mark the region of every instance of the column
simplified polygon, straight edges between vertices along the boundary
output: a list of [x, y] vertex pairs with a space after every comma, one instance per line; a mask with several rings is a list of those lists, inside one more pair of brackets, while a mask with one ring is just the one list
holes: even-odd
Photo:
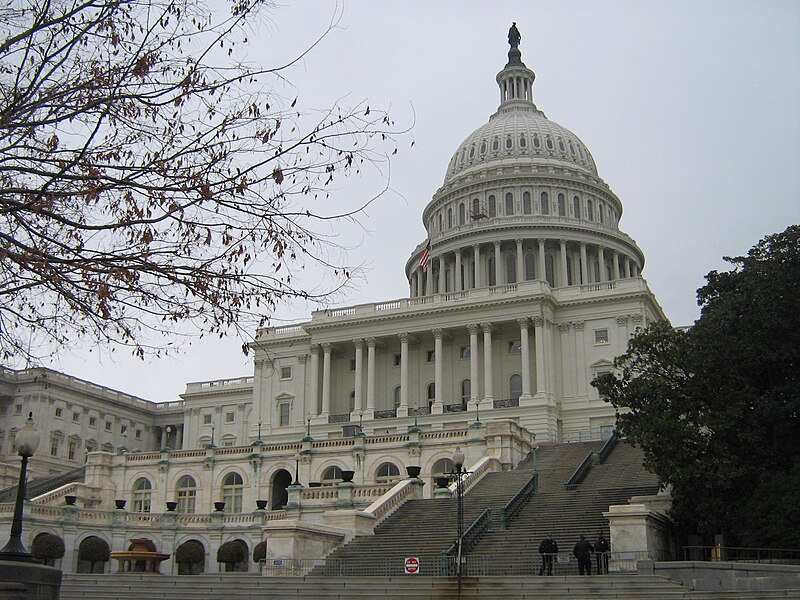
[[401, 384], [400, 403], [397, 416], [408, 416], [408, 352], [409, 334], [402, 332], [399, 336], [401, 343], [400, 386]]
[[421, 296], [425, 295], [424, 283], [423, 278], [423, 270], [419, 267], [415, 270], [417, 282], [417, 297], [421, 297]]
[[479, 376], [478, 347], [478, 336], [479, 326], [475, 324], [467, 326], [470, 336], [470, 400], [474, 401], [479, 398]]
[[160, 445], [160, 449], [167, 447], [167, 437], [166, 426], [162, 426], [161, 429]]
[[581, 284], [585, 285], [589, 283], [588, 274], [587, 251], [586, 243], [581, 241], [580, 245], [581, 267]]
[[491, 323], [483, 323], [481, 327], [483, 331], [484, 345], [484, 376], [485, 386], [484, 399], [493, 402], [493, 376], [492, 353], [492, 328]]
[[599, 282], [603, 283], [607, 281], [605, 262], [605, 255], [603, 246], [598, 246], [598, 255], [599, 273], [600, 277]]
[[570, 322], [558, 323], [560, 348], [561, 368], [561, 397], [574, 396], [570, 389], [570, 385], [574, 378], [570, 376], [569, 361], [570, 353], [569, 342], [569, 338], [571, 326]]
[[425, 273], [426, 284], [425, 295], [433, 295], [434, 291], [433, 290], [433, 260], [432, 256], [429, 260], [427, 271]]
[[521, 318], [517, 320], [520, 327], [521, 351], [521, 367], [522, 389], [522, 394], [521, 398], [531, 398], [530, 377], [530, 355], [529, 332], [529, 318]]
[[545, 386], [544, 337], [544, 318], [540, 316], [536, 316], [531, 319], [535, 328], [536, 376], [536, 397], [542, 397], [545, 395]]
[[612, 251], [612, 279], [617, 281], [620, 277], [619, 264], [619, 253], [616, 251]]
[[473, 287], [476, 288], [482, 287], [483, 281], [480, 265], [480, 246], [476, 244], [477, 245], [473, 245], [474, 261], [474, 278]]
[[[301, 382], [299, 388], [301, 390], [306, 390], [308, 386], [308, 371], [306, 365], [308, 358], [308, 354], [301, 354], [297, 356], [300, 367], [298, 377], [301, 377]], [[310, 413], [310, 409], [306, 404], [307, 400], [307, 396], [304, 392], [300, 406], [302, 406], [302, 410], [295, 410], [292, 415], [295, 423], [302, 426], [305, 425], [305, 421], [306, 415]], [[252, 424], [251, 422], [250, 427], [252, 432]]]
[[438, 258], [439, 275], [438, 280], [438, 293], [442, 294], [446, 292], [446, 263], [444, 255], [440, 255]]
[[629, 337], [628, 325], [629, 319], [629, 315], [623, 315], [621, 316], [617, 316], [616, 319], [618, 327], [618, 340], [619, 338], [618, 346], [624, 352], [627, 348], [627, 344]]
[[444, 390], [443, 375], [443, 329], [437, 328], [432, 331], [434, 337], [435, 345], [434, 354], [435, 352], [435, 383], [435, 392], [434, 403], [431, 410], [432, 414], [441, 414], [443, 411], [443, 394]]
[[545, 251], [545, 239], [539, 239], [538, 242], [537, 269], [537, 279], [541, 281], [546, 281]]
[[366, 340], [368, 350], [367, 381], [367, 410], [369, 418], [373, 418], [373, 414], [375, 409], [375, 367], [376, 345], [376, 341], [374, 337], [368, 337]]
[[554, 324], [550, 317], [545, 317], [545, 328], [544, 351], [546, 370], [545, 393], [552, 398], [556, 393], [556, 383], [557, 379], [556, 374], [556, 357], [554, 339]]
[[319, 354], [320, 346], [317, 344], [312, 344], [310, 348], [311, 356], [311, 371], [310, 394], [310, 399], [309, 414], [312, 416], [317, 416], [320, 414], [319, 399]]
[[585, 358], [584, 321], [575, 321], [572, 323], [575, 334], [577, 383], [577, 395], [586, 398], [588, 394], [588, 387], [589, 375]]
[[562, 239], [560, 242], [560, 267], [561, 279], [559, 287], [565, 287], [569, 285], [568, 277], [567, 260], [567, 256], [566, 241]]
[[455, 251], [455, 265], [454, 284], [453, 289], [457, 292], [463, 291], [461, 275], [462, 267], [461, 257], [461, 253], [460, 249]]
[[623, 260], [623, 273], [625, 278], [627, 278], [631, 277], [630, 272], [630, 261], [629, 257], [625, 256]]
[[353, 341], [355, 348], [355, 369], [354, 392], [354, 411], [362, 411], [364, 408], [361, 388], [363, 379], [362, 371], [363, 363], [363, 339], [354, 339]]
[[495, 273], [495, 285], [503, 285], [506, 283], [505, 278], [505, 270], [502, 259], [501, 250], [501, 245], [499, 241], [495, 241], [494, 244]]
[[322, 407], [320, 416], [326, 416], [330, 414], [330, 397], [331, 359], [332, 345], [329, 343], [322, 344], [323, 354], [323, 365], [322, 388]]
[[176, 425], [176, 443], [177, 447], [176, 449], [180, 450], [184, 449], [185, 445], [184, 438], [184, 428], [183, 424]]
[[525, 270], [523, 248], [522, 239], [515, 239], [516, 249], [516, 279], [517, 283], [524, 281], [525, 277]]
[[417, 289], [415, 272], [412, 271], [411, 275], [409, 278], [409, 283], [410, 297], [417, 297]]

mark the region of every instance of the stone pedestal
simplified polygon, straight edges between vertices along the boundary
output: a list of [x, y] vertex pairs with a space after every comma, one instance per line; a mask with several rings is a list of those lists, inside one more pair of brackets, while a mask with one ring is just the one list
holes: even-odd
[[59, 596], [62, 576], [62, 570], [34, 563], [0, 560], [0, 598], [7, 598], [17, 600], [58, 600]]

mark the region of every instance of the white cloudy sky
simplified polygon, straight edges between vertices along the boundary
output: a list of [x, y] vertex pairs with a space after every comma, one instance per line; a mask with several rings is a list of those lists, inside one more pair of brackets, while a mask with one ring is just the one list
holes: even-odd
[[[425, 238], [420, 212], [442, 182], [446, 165], [458, 144], [495, 111], [499, 97], [494, 77], [506, 62], [508, 26], [515, 20], [522, 34], [523, 62], [536, 73], [535, 102], [551, 119], [575, 132], [591, 150], [601, 175], [622, 201], [625, 210], [620, 227], [637, 241], [647, 257], [644, 275], [673, 324], [691, 324], [699, 314], [694, 295], [708, 270], [726, 268], [721, 256], [742, 254], [764, 236], [800, 222], [800, 1], [708, 1], [578, 0], [499, 2], [470, 0], [379, 2], [372, 0], [345, 0], [339, 26], [288, 75], [303, 104], [323, 108], [342, 98], [345, 104], [367, 99], [372, 107], [389, 107], [399, 125], [415, 124], [392, 161], [390, 189], [363, 219], [365, 230], [343, 234], [353, 263], [369, 261], [368, 283], [350, 292], [341, 305], [385, 300], [407, 296], [403, 267], [412, 249]], [[176, 357], [149, 362], [76, 350], [50, 366], [70, 374], [155, 401], [175, 400], [187, 382], [251, 375], [250, 361], [241, 355], [239, 339], [201, 340]], [[288, 0], [259, 27], [249, 59], [273, 66], [295, 55], [322, 32], [338, 9], [335, 0]], [[381, 185], [372, 177], [340, 187], [338, 194], [349, 202], [368, 198]], [[312, 307], [294, 306], [275, 316], [289, 320], [306, 318]]]

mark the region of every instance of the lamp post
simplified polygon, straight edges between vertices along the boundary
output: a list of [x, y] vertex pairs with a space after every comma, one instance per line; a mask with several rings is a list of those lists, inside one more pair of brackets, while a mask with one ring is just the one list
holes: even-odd
[[456, 450], [453, 456], [454, 470], [456, 478], [457, 518], [457, 561], [456, 572], [458, 580], [458, 589], [460, 598], [460, 587], [462, 572], [462, 553], [464, 516], [463, 513], [463, 480], [464, 468], [463, 468], [465, 457], [459, 446]]
[[294, 480], [292, 484], [293, 485], [300, 485], [299, 480], [298, 474], [299, 470], [299, 463], [302, 457], [300, 453], [301, 452], [296, 452], [294, 455], [295, 462], [296, 464]]
[[22, 541], [22, 525], [24, 501], [26, 492], [26, 475], [28, 459], [33, 456], [38, 447], [40, 439], [32, 418], [32, 413], [29, 413], [29, 417], [24, 426], [16, 435], [15, 440], [18, 452], [21, 457], [20, 475], [10, 536], [9, 541], [0, 552], [0, 560], [5, 560], [31, 562], [34, 560], [32, 556], [26, 549]]

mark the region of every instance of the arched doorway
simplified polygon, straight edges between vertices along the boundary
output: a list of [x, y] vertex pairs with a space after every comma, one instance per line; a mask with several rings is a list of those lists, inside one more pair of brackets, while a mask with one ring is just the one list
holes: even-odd
[[281, 469], [273, 475], [271, 487], [271, 507], [274, 511], [285, 507], [288, 501], [288, 493], [287, 488], [292, 482], [292, 476], [287, 470]]
[[80, 543], [78, 550], [78, 561], [76, 573], [104, 573], [106, 564], [110, 557], [110, 547], [106, 541], [96, 536], [89, 536]]
[[206, 553], [204, 545], [198, 540], [192, 539], [184, 542], [176, 548], [174, 557], [178, 567], [178, 575], [192, 575], [204, 573], [205, 567], [205, 555]]

